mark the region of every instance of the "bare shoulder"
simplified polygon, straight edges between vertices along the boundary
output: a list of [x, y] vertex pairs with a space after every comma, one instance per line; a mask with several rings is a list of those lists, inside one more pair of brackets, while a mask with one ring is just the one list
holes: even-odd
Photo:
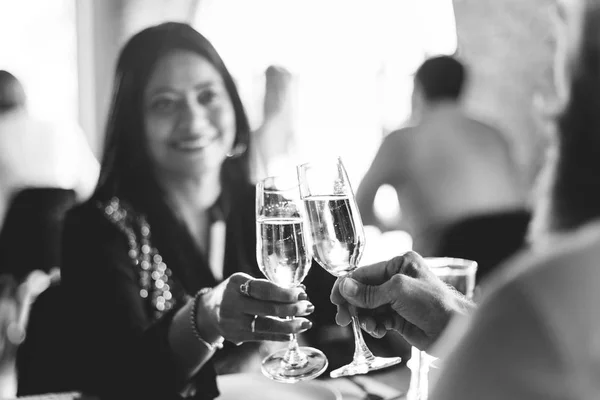
[[407, 140], [412, 136], [414, 135], [417, 129], [417, 127], [411, 126], [406, 126], [391, 132], [386, 136], [384, 140]]
[[485, 119], [472, 116], [465, 115], [464, 118], [465, 122], [473, 127], [474, 130], [494, 136], [504, 137], [504, 133], [502, 128], [496, 124], [490, 121], [485, 120]]
[[401, 151], [411, 144], [410, 143], [413, 139], [416, 133], [417, 128], [409, 126], [394, 131], [387, 135], [383, 140], [381, 146], [383, 148], [387, 148], [390, 152], [394, 152]]
[[502, 128], [495, 124], [481, 119], [469, 116], [464, 118], [469, 127], [464, 133], [468, 135], [473, 144], [482, 150], [484, 149], [489, 156], [493, 154], [507, 161], [513, 162], [514, 154], [514, 145], [511, 141], [507, 133]]

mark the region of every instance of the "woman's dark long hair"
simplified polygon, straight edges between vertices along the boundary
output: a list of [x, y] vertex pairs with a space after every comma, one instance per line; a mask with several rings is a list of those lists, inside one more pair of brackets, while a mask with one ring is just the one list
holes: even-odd
[[111, 105], [106, 130], [105, 144], [99, 181], [94, 197], [97, 200], [105, 200], [118, 195], [142, 213], [167, 212], [165, 196], [155, 177], [153, 165], [150, 159], [144, 132], [143, 115], [143, 93], [157, 62], [168, 53], [176, 49], [190, 51], [203, 57], [211, 63], [220, 74], [233, 105], [236, 121], [236, 129], [235, 148], [247, 150], [224, 161], [222, 172], [223, 189], [234, 193], [236, 189], [250, 182], [248, 154], [250, 133], [249, 123], [233, 79], [216, 50], [206, 38], [187, 24], [181, 23], [169, 22], [148, 28], [134, 35], [122, 49], [117, 64]]
[[581, 0], [587, 3], [580, 21], [570, 21], [574, 23], [580, 22], [581, 35], [568, 62], [568, 80], [569, 97], [564, 108], [557, 119], [557, 162], [554, 168], [554, 175], [550, 187], [550, 205], [548, 214], [547, 229], [551, 232], [565, 232], [579, 227], [592, 220], [600, 218], [600, 1]]

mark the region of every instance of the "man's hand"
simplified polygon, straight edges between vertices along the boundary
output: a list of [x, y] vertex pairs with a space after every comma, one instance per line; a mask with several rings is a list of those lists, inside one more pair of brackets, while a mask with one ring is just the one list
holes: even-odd
[[341, 325], [347, 325], [351, 320], [351, 306], [357, 307], [362, 328], [376, 338], [386, 335], [387, 330], [396, 330], [411, 344], [423, 350], [427, 349], [443, 332], [454, 312], [463, 312], [471, 307], [469, 300], [448, 286], [431, 271], [422, 257], [414, 252], [408, 252], [402, 256], [396, 257], [388, 261], [357, 269], [350, 276], [338, 279], [332, 289], [331, 300], [338, 308], [336, 322]]

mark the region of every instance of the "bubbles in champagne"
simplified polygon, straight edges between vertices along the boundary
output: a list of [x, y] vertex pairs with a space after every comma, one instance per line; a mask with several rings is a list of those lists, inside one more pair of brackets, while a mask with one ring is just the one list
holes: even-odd
[[306, 246], [303, 234], [303, 221], [299, 218], [283, 218], [279, 219], [263, 219], [257, 221], [257, 261], [262, 272], [272, 282], [282, 287], [291, 288], [300, 284], [306, 276], [310, 267], [311, 257]]
[[344, 275], [356, 268], [364, 247], [364, 235], [361, 221], [356, 219], [358, 214], [355, 209], [355, 203], [347, 196], [312, 196], [304, 199], [307, 215], [310, 222], [314, 256], [318, 263], [333, 275], [338, 276]]

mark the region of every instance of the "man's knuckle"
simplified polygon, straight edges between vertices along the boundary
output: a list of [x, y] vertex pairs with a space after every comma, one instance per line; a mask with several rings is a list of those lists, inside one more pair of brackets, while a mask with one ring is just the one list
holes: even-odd
[[392, 290], [400, 290], [404, 286], [405, 280], [406, 279], [404, 275], [400, 274], [395, 274], [390, 280], [390, 286]]
[[408, 264], [417, 264], [421, 258], [419, 254], [411, 250], [411, 251], [406, 252], [404, 256]]
[[413, 264], [417, 262], [418, 260], [418, 254], [412, 250], [405, 253], [404, 257], [408, 265], [409, 264]]
[[422, 259], [420, 255], [413, 251], [408, 251], [404, 256], [404, 261], [402, 266], [400, 272], [407, 275], [412, 276], [421, 268]]
[[363, 300], [365, 305], [370, 306], [375, 304], [377, 299], [376, 300], [377, 294], [375, 288], [372, 286], [368, 285], [365, 287]]

